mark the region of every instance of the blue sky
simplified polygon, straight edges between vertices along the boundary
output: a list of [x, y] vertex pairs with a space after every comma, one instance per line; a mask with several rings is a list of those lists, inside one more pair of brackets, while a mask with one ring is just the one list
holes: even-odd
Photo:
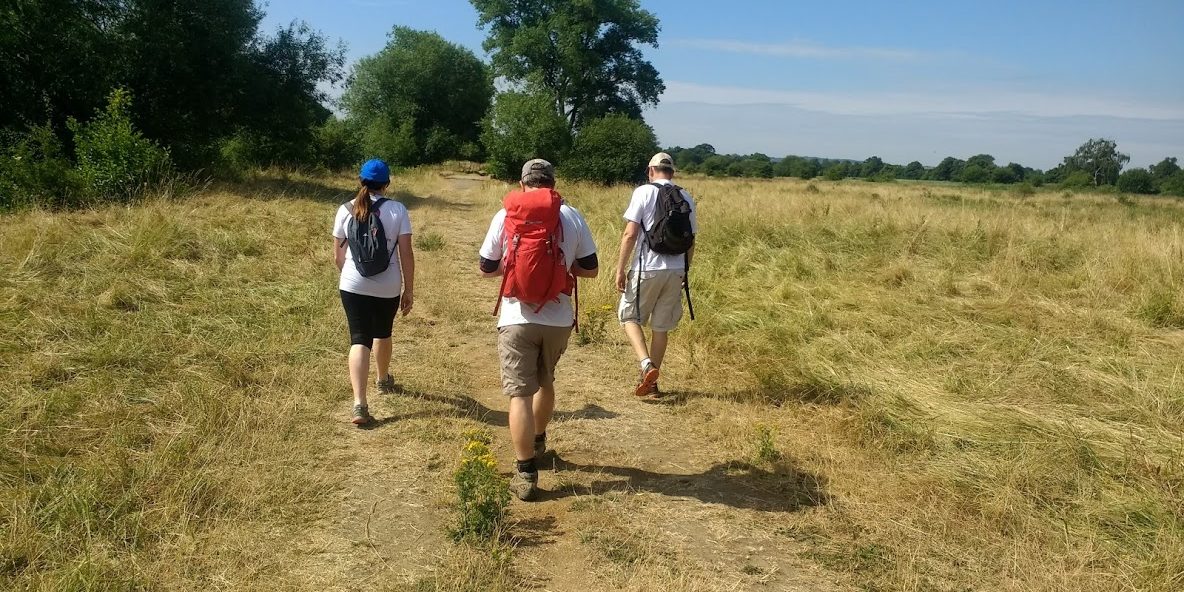
[[[1011, 161], [1042, 168], [1053, 166], [1089, 137], [1112, 137], [1132, 157], [1131, 166], [1145, 166], [1166, 157], [1184, 155], [1184, 0], [1133, 0], [1126, 2], [1047, 0], [974, 2], [911, 0], [832, 3], [755, 0], [712, 2], [642, 0], [642, 6], [661, 20], [660, 48], [644, 48], [668, 86], [660, 104], [645, 114], [664, 146], [712, 143], [720, 152], [790, 154], [861, 159], [873, 155], [901, 164], [915, 159], [932, 166], [948, 155], [993, 154], [1002, 164]], [[347, 44], [349, 62], [381, 50], [394, 24], [433, 30], [485, 57], [473, 7], [466, 0], [273, 0], [265, 6], [267, 30], [298, 19]]]

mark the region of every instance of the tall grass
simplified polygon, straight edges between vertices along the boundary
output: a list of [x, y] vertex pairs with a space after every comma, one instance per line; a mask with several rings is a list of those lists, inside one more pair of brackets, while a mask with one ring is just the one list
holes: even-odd
[[[702, 231], [692, 276], [697, 318], [675, 333], [662, 384], [675, 398], [667, 419], [712, 462], [746, 458], [768, 465], [768, 487], [779, 487], [778, 466], [796, 466], [826, 488], [818, 507], [782, 512], [729, 508], [711, 513], [711, 533], [760, 524], [840, 582], [869, 589], [1178, 590], [1184, 583], [1184, 322], [1184, 206], [1161, 200], [1122, 205], [1101, 197], [1032, 195], [1019, 198], [985, 190], [894, 184], [689, 179], [679, 179], [696, 197]], [[349, 399], [341, 371], [343, 331], [328, 250], [328, 223], [335, 204], [349, 197], [350, 181], [284, 175], [208, 190], [191, 199], [63, 213], [27, 211], [0, 217], [0, 393], [0, 587], [8, 589], [297, 588], [283, 542], [334, 506], [324, 452], [334, 433], [325, 418]], [[568, 504], [575, 538], [620, 589], [715, 589], [659, 532], [639, 530], [674, 511], [654, 496], [621, 495], [585, 496]], [[505, 189], [494, 182], [461, 197], [435, 174], [410, 173], [398, 181], [410, 206], [430, 191], [456, 217], [477, 217], [471, 238], [440, 224], [439, 250], [424, 254], [417, 306], [438, 325], [417, 335], [424, 359], [436, 359], [457, 334], [489, 333], [488, 307], [432, 293], [431, 277], [447, 284], [442, 258], [474, 245]], [[560, 193], [584, 212], [600, 246], [604, 274], [580, 285], [583, 311], [611, 310], [617, 299], [611, 273], [629, 189], [563, 184]], [[459, 547], [443, 554], [444, 567], [417, 582], [417, 589], [511, 589], [514, 555], [476, 556]], [[599, 367], [634, 370], [614, 325], [572, 352]], [[763, 568], [744, 564], [741, 574], [758, 580]]]
[[[817, 518], [823, 531], [857, 550], [856, 540], [875, 543], [882, 551], [870, 571], [853, 555], [847, 563], [855, 579], [889, 589], [976, 587], [1105, 590], [1173, 590], [1184, 586], [1184, 332], [1184, 208], [1178, 202], [1140, 201], [1132, 208], [1098, 197], [1006, 196], [967, 188], [940, 195], [915, 185], [873, 186], [858, 183], [729, 181], [694, 178], [680, 180], [697, 198], [702, 231], [692, 273], [697, 319], [675, 333], [673, 355], [694, 363], [683, 382], [715, 399], [744, 403], [714, 408], [714, 413], [778, 418], [772, 428], [788, 436], [782, 450], [816, 459], [838, 493], [829, 518]], [[615, 253], [629, 190], [568, 186], [560, 190], [588, 216], [603, 252]], [[590, 306], [615, 299], [607, 280], [585, 290]], [[718, 442], [720, 421], [701, 428]]]
[[268, 555], [267, 543], [302, 522], [295, 517], [316, 515], [329, 484], [315, 471], [326, 434], [323, 406], [342, 389], [326, 381], [324, 369], [340, 360], [328, 354], [339, 336], [338, 318], [328, 314], [336, 285], [320, 244], [327, 234], [323, 203], [279, 203], [261, 195], [213, 193], [186, 202], [155, 201], [133, 209], [111, 207], [67, 214], [29, 211], [0, 218], [0, 326], [0, 369], [4, 377], [0, 416], [0, 588], [83, 589], [200, 588], [215, 584], [248, 586], [260, 573], [238, 566]]

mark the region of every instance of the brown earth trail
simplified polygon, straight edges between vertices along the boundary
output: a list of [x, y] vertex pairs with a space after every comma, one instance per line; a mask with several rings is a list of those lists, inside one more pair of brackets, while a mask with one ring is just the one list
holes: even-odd
[[[676, 350], [663, 386], [678, 392], [662, 405], [639, 402], [630, 395], [635, 363], [610, 322], [604, 344], [571, 345], [557, 372], [558, 404], [539, 484], [545, 492], [538, 503], [512, 503], [507, 536], [513, 545], [511, 572], [519, 589], [560, 591], [633, 590], [838, 590], [837, 578], [806, 558], [810, 542], [785, 535], [794, 530], [793, 515], [826, 503], [825, 479], [784, 465], [763, 468], [715, 453], [683, 426], [694, 419], [686, 403], [701, 388]], [[450, 516], [451, 477], [466, 428], [488, 429], [502, 469], [510, 467], [506, 399], [500, 394], [492, 308], [496, 285], [476, 278], [476, 251], [506, 186], [474, 176], [440, 176], [430, 195], [398, 194], [411, 211], [417, 242], [430, 235], [444, 246], [417, 250], [416, 310], [396, 322], [393, 372], [402, 392], [388, 396], [371, 395], [377, 426], [359, 431], [347, 422], [348, 394], [343, 361], [340, 403], [324, 420], [338, 425], [336, 445], [323, 462], [341, 488], [337, 507], [300, 538], [291, 551], [293, 581], [317, 590], [480, 589], [480, 583], [458, 581], [456, 549], [446, 534]], [[600, 244], [602, 273], [610, 273], [617, 244]]]

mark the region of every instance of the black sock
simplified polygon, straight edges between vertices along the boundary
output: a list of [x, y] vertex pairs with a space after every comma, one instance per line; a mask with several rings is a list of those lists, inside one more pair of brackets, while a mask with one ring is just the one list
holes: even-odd
[[546, 440], [546, 432], [544, 431], [543, 433], [535, 435], [534, 441], [537, 443], [538, 442], [545, 442]]
[[536, 463], [533, 457], [531, 459], [523, 461], [521, 460], [516, 461], [517, 469], [518, 472], [535, 473], [537, 472], [537, 468]]

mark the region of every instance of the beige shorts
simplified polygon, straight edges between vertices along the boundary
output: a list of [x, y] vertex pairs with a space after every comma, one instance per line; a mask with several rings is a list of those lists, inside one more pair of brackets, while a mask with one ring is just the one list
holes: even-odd
[[618, 318], [621, 323], [637, 323], [643, 326], [648, 324], [653, 330], [665, 332], [673, 330], [682, 318], [682, 298], [684, 270], [660, 270], [642, 272], [640, 279], [640, 305], [637, 301], [638, 295], [638, 279], [636, 271], [630, 270], [625, 292], [621, 298], [618, 310]]
[[512, 397], [532, 396], [542, 387], [553, 387], [556, 365], [566, 349], [572, 327], [557, 327], [535, 324], [524, 324], [499, 327], [498, 349], [501, 368], [503, 388], [506, 395]]

